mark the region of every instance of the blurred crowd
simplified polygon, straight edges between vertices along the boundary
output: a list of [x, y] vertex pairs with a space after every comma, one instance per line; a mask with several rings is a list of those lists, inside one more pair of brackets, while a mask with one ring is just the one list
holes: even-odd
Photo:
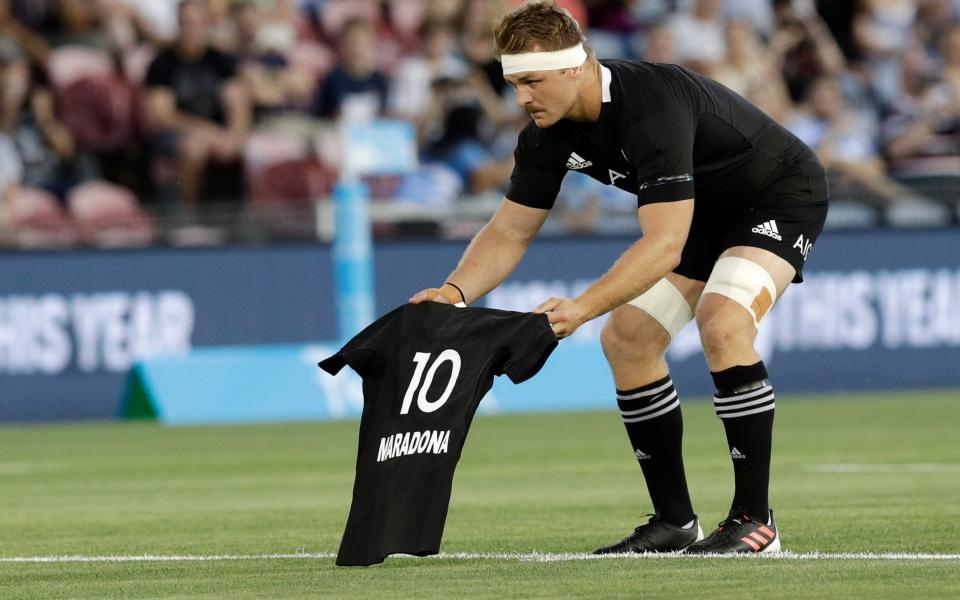
[[[415, 128], [421, 161], [414, 173], [368, 180], [375, 199], [437, 210], [486, 194], [499, 198], [511, 171], [513, 146], [527, 116], [515, 106], [512, 89], [503, 81], [492, 43], [492, 22], [518, 0], [0, 0], [0, 245], [29, 246], [110, 245], [218, 241], [216, 229], [197, 227], [222, 211], [273, 218], [281, 234], [314, 235], [313, 204], [328, 197], [341, 161], [337, 124], [385, 117], [408, 120]], [[752, 101], [816, 150], [829, 172], [832, 201], [831, 226], [942, 226], [957, 221], [960, 162], [960, 0], [557, 0], [580, 21], [597, 56], [682, 64], [715, 78]], [[634, 198], [573, 173], [567, 176], [551, 227], [564, 234], [618, 232], [635, 228]]]

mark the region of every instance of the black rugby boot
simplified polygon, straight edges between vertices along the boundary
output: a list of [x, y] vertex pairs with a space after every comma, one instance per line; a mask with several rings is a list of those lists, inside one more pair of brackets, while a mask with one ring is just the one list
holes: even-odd
[[705, 539], [687, 547], [684, 553], [691, 554], [723, 554], [746, 553], [777, 553], [781, 551], [781, 546], [778, 529], [771, 509], [767, 523], [755, 520], [747, 515], [732, 515], [720, 523], [717, 529]]
[[606, 554], [650, 553], [680, 551], [693, 543], [703, 539], [703, 532], [696, 517], [691, 527], [683, 528], [667, 523], [652, 515], [648, 523], [637, 527], [631, 535], [618, 542], [594, 550], [593, 554], [601, 555]]

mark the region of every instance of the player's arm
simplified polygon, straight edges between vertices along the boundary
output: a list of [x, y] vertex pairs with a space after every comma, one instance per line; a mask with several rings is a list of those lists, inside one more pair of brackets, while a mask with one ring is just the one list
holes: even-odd
[[643, 234], [642, 238], [630, 246], [604, 275], [575, 299], [551, 298], [539, 306], [534, 312], [550, 312], [550, 322], [558, 337], [564, 337], [572, 333], [583, 323], [608, 312], [628, 302], [644, 292], [679, 264], [682, 250], [687, 238], [693, 215], [694, 199], [654, 203], [641, 206], [638, 210], [638, 217]]
[[409, 300], [414, 304], [427, 300], [449, 303], [461, 302], [460, 294], [457, 288], [462, 291], [466, 304], [474, 302], [501, 283], [513, 271], [549, 214], [549, 210], [529, 207], [504, 198], [493, 217], [474, 237], [454, 270], [445, 280], [453, 284], [420, 291]]

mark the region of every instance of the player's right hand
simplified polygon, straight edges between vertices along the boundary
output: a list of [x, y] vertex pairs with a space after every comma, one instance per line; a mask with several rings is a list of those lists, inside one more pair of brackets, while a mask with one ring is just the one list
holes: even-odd
[[441, 288], [429, 288], [418, 292], [409, 299], [410, 302], [416, 304], [426, 301], [430, 301], [445, 304], [454, 304], [460, 301], [459, 294], [452, 288], [443, 287]]

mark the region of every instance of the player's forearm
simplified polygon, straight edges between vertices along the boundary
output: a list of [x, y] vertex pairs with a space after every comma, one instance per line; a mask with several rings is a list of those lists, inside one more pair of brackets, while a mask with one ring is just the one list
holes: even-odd
[[509, 276], [521, 259], [529, 244], [529, 240], [513, 238], [498, 232], [488, 224], [477, 234], [468, 247], [455, 270], [446, 279], [456, 284], [462, 291], [468, 304], [474, 302], [496, 287]]
[[600, 316], [626, 303], [640, 295], [675, 268], [679, 262], [682, 245], [667, 241], [659, 241], [643, 238], [631, 246], [614, 264], [607, 272], [576, 299], [586, 310], [590, 320]]

